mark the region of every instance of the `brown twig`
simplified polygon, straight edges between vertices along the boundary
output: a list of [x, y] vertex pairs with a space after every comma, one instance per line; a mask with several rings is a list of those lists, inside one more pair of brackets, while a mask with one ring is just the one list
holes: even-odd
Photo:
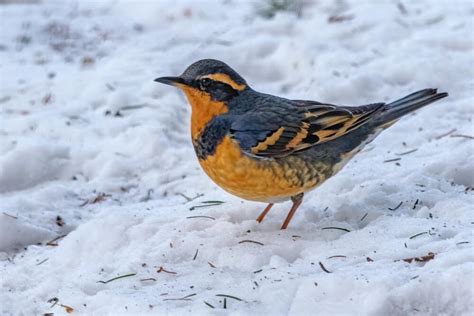
[[82, 204], [79, 206], [82, 207], [89, 204], [95, 204], [106, 200], [107, 198], [112, 196], [112, 195], [104, 193], [99, 193], [95, 198], [91, 200], [87, 200]]
[[158, 270], [157, 269], [157, 273], [159, 273], [164, 272], [170, 274], [177, 274], [177, 272], [169, 271], [163, 268], [163, 266], [160, 266]]
[[59, 304], [59, 306], [63, 307], [68, 314], [73, 313], [74, 311], [74, 309], [70, 306], [62, 304]]
[[210, 262], [208, 260], [208, 265], [213, 268], [216, 268], [216, 266]]
[[[427, 255], [419, 257], [414, 257], [403, 259], [402, 260], [408, 263], [417, 262], [426, 262], [431, 260], [435, 258], [435, 253], [431, 252], [430, 251]], [[397, 260], [395, 261], [399, 261], [401, 260]]]
[[57, 240], [58, 242], [58, 240], [63, 238], [67, 236], [67, 234], [63, 234], [65, 235], [61, 235], [55, 238], [50, 241], [49, 241], [45, 244], [48, 246], [58, 246]]

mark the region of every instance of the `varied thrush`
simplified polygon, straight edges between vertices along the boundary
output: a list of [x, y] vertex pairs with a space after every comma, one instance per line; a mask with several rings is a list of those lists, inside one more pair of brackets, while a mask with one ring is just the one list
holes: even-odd
[[260, 223], [275, 203], [291, 199], [293, 204], [281, 228], [285, 230], [302, 201], [304, 193], [316, 187], [335, 174], [357, 153], [383, 130], [408, 113], [447, 96], [447, 93], [438, 93], [436, 89], [424, 89], [391, 103], [376, 103], [354, 107], [334, 105], [315, 101], [292, 100], [258, 92], [252, 89], [238, 73], [223, 62], [211, 59], [204, 59], [191, 64], [182, 75], [175, 77], [159, 77], [155, 81], [180, 88], [186, 96], [192, 108], [191, 123], [192, 142], [201, 167], [212, 180], [226, 191], [243, 199], [269, 203], [256, 220]]

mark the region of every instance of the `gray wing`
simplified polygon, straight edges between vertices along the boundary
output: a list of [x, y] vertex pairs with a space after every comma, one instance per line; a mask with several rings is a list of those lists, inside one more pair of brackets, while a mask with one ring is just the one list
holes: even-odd
[[313, 146], [331, 141], [353, 131], [367, 122], [376, 115], [384, 105], [383, 103], [372, 104], [358, 107], [339, 106], [311, 101], [287, 100], [288, 102], [281, 102], [263, 107], [261, 106], [233, 118], [230, 128], [231, 137], [239, 143], [243, 151], [249, 155], [259, 157], [282, 157], [294, 152], [303, 150]]

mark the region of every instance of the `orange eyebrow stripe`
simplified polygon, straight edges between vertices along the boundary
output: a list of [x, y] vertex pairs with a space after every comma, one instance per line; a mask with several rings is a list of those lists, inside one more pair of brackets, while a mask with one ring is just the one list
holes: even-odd
[[227, 75], [222, 73], [215, 73], [217, 74], [212, 74], [201, 77], [204, 78], [208, 78], [217, 81], [225, 83], [229, 85], [234, 89], [240, 91], [245, 89], [247, 85], [243, 84], [238, 84]]

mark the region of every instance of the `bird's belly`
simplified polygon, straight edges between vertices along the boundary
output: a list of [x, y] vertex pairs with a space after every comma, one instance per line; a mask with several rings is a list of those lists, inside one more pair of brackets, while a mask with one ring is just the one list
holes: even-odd
[[206, 174], [217, 184], [222, 188], [232, 194], [247, 200], [266, 202], [271, 202], [284, 201], [290, 197], [309, 190], [321, 183], [328, 177], [330, 167], [318, 162], [309, 161], [297, 156], [289, 156], [284, 158], [270, 159], [260, 159], [252, 158], [242, 153], [239, 147], [230, 137], [226, 136], [216, 149], [215, 153], [199, 161]]

